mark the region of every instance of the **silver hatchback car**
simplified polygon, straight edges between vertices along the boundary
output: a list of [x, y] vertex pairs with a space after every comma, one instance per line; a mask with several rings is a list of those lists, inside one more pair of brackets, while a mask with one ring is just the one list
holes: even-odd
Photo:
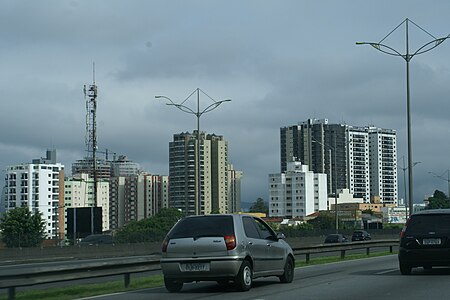
[[253, 216], [242, 214], [222, 214], [218, 215], [191, 216], [186, 217], [177, 222], [167, 235], [162, 245], [161, 267], [164, 275], [165, 286], [169, 292], [177, 292], [181, 290], [185, 282], [202, 281], [216, 281], [220, 284], [226, 284], [233, 282], [238, 290], [246, 291], [251, 288], [253, 279], [260, 277], [278, 276], [281, 282], [286, 283], [292, 282], [294, 277], [295, 260], [292, 249], [284, 239], [284, 234], [277, 234], [261, 219]]

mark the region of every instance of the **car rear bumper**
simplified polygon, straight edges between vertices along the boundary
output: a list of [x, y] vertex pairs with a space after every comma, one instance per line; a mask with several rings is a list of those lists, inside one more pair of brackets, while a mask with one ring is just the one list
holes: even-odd
[[413, 267], [424, 266], [450, 266], [450, 248], [445, 248], [411, 249], [407, 249], [400, 247], [398, 256], [400, 262], [405, 263]]
[[[168, 259], [162, 258], [160, 262], [161, 268], [165, 277], [185, 280], [189, 281], [202, 280], [215, 280], [228, 278], [230, 279], [236, 277], [240, 269], [243, 259], [239, 257], [227, 257], [225, 258], [166, 258]], [[209, 263], [209, 271], [183, 271], [181, 265], [185, 263]]]

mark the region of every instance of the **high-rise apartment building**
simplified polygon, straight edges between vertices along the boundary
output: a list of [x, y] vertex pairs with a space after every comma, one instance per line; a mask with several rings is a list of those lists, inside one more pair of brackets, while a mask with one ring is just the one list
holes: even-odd
[[241, 211], [241, 180], [243, 176], [243, 172], [235, 170], [232, 164], [228, 164], [228, 211], [232, 213], [239, 212]]
[[142, 173], [134, 176], [128, 176], [112, 177], [110, 181], [110, 212], [109, 217], [111, 229], [115, 229], [120, 228], [131, 221], [136, 221], [153, 216], [161, 210], [161, 208], [168, 208], [168, 191], [169, 181], [168, 176], [164, 176]]
[[[93, 159], [89, 157], [84, 157], [86, 158], [78, 160], [72, 164], [72, 175], [80, 174], [82, 173], [89, 174], [90, 177], [94, 178], [94, 168]], [[111, 176], [111, 162], [103, 159], [97, 158], [96, 170], [97, 180], [108, 180]]]
[[59, 216], [64, 206], [64, 167], [61, 163], [56, 163], [56, 150], [48, 150], [45, 158], [33, 159], [31, 164], [23, 164], [8, 166], [6, 170], [4, 197], [4, 203], [6, 211], [19, 207], [26, 207], [33, 213], [40, 212], [45, 223], [45, 229], [46, 237], [50, 239], [55, 239], [59, 238], [60, 227], [65, 225], [60, 224]]
[[117, 159], [114, 159], [111, 163], [111, 176], [113, 177], [117, 177], [124, 176], [122, 177], [133, 176], [138, 175], [140, 171], [140, 167], [139, 164], [132, 161], [127, 158], [127, 156], [123, 155], [119, 155]]
[[[109, 181], [105, 180], [99, 180], [97, 183], [97, 196], [94, 200], [94, 179], [88, 175], [90, 174], [81, 173], [65, 179], [64, 184], [64, 197], [65, 209], [76, 208], [101, 207], [102, 215], [102, 231], [107, 231], [110, 229], [109, 220]], [[67, 213], [66, 211], [64, 224], [67, 224]], [[84, 220], [88, 222], [91, 220]]]
[[[298, 160], [309, 166], [311, 170], [317, 173], [326, 173], [328, 177], [327, 187], [330, 194], [343, 189], [348, 189], [355, 197], [362, 198], [367, 204], [376, 198], [385, 203], [397, 203], [396, 150], [396, 134], [394, 130], [384, 129], [369, 126], [365, 127], [358, 127], [345, 124], [329, 124], [327, 119], [310, 119], [305, 122], [292, 126], [280, 128], [281, 172], [286, 171], [287, 161]], [[373, 139], [377, 140], [382, 136], [389, 137], [389, 143], [384, 142], [383, 147], [374, 142], [369, 142]], [[389, 169], [389, 172], [394, 172], [393, 176], [388, 177], [388, 171], [384, 172], [383, 176], [377, 171], [380, 169]], [[379, 153], [382, 147], [383, 154]]]
[[309, 170], [309, 167], [297, 161], [291, 161], [286, 164], [286, 171], [275, 174], [269, 174], [269, 217], [302, 218], [320, 210], [327, 210], [327, 175], [315, 173]]
[[[172, 142], [169, 143], [169, 175], [170, 179], [169, 192], [169, 206], [177, 208], [187, 215], [194, 215], [197, 211], [201, 214], [208, 214], [216, 212], [225, 213], [231, 212], [233, 208], [229, 201], [229, 188], [230, 180], [228, 170], [228, 144], [222, 136], [200, 132], [200, 146], [197, 142], [197, 133], [195, 130], [193, 134], [187, 133], [175, 134]], [[200, 150], [199, 165], [200, 191], [196, 180], [198, 150]], [[196, 201], [199, 194], [200, 200]], [[234, 207], [238, 206], [235, 202]], [[234, 199], [238, 199], [237, 195]]]
[[398, 200], [397, 162], [396, 135], [394, 131], [373, 127], [369, 127], [370, 163], [371, 166], [370, 171], [370, 182], [371, 196], [379, 197], [382, 203], [397, 204]]

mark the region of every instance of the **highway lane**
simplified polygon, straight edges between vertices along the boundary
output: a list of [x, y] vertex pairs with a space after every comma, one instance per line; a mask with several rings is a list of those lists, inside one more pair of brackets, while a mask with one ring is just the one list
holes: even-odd
[[[76, 260], [36, 262], [31, 264], [12, 264], [0, 265], [0, 275], [11, 275], [17, 272], [20, 273], [24, 271], [37, 272], [42, 268], [54, 267], [58, 269], [61, 267], [69, 267], [72, 265], [76, 266], [81, 263], [90, 262], [93, 260], [74, 259]], [[18, 287], [15, 291], [43, 290], [51, 288], [79, 285], [95, 283], [100, 283], [114, 281], [123, 281], [124, 279], [123, 275], [111, 276], [77, 280], [56, 282], [52, 283], [35, 285], [22, 287]], [[136, 273], [131, 275], [131, 279], [141, 277], [149, 276], [157, 274], [160, 274], [160, 271], [150, 271], [152, 272]], [[96, 262], [111, 262], [123, 260], [123, 257], [114, 257], [112, 258], [95, 259]], [[323, 256], [339, 256], [339, 252], [326, 252], [324, 253], [319, 253], [312, 255], [312, 258]], [[384, 248], [374, 248], [370, 252], [385, 251], [387, 250]], [[347, 253], [365, 253], [365, 250], [354, 250]], [[8, 291], [5, 289], [0, 289], [0, 295], [4, 295]], [[305, 259], [304, 255], [300, 255], [296, 258], [300, 261]]]
[[186, 284], [180, 293], [169, 293], [163, 288], [155, 288], [126, 293], [93, 297], [87, 299], [111, 299], [115, 300], [130, 299], [162, 299], [168, 297], [179, 300], [210, 299], [226, 299], [233, 298], [233, 300], [246, 299], [270, 300], [275, 299], [297, 299], [308, 300], [327, 299], [338, 300], [361, 299], [406, 299], [410, 300], [423, 299], [450, 299], [450, 292], [447, 287], [450, 272], [449, 268], [435, 268], [429, 271], [425, 271], [421, 268], [413, 269], [412, 276], [402, 276], [398, 269], [397, 255], [389, 256], [379, 257], [297, 268], [295, 272], [295, 281], [290, 284], [280, 284], [277, 278], [265, 278], [256, 280], [252, 289], [247, 292], [237, 292], [231, 287], [222, 287], [212, 282], [206, 282]]

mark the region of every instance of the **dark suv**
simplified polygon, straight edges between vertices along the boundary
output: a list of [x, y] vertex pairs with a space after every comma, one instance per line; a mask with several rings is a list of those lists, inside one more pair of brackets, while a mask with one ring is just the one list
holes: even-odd
[[292, 249], [284, 240], [284, 235], [275, 233], [262, 219], [248, 215], [240, 214], [230, 214], [228, 215], [215, 215], [191, 216], [181, 219], [170, 231], [163, 242], [162, 249], [161, 267], [163, 272], [165, 285], [168, 291], [177, 292], [181, 290], [185, 282], [202, 281], [215, 281], [223, 285], [233, 282], [238, 290], [245, 291], [250, 289], [254, 278], [270, 276], [277, 276], [283, 284], [292, 282], [294, 275], [295, 260]]
[[367, 231], [361, 230], [357, 230], [353, 232], [352, 237], [352, 241], [362, 241], [371, 240], [371, 236], [370, 235]]
[[413, 267], [422, 267], [425, 269], [430, 269], [434, 266], [450, 266], [450, 209], [438, 209], [434, 210], [426, 210], [413, 214], [408, 220], [401, 233], [400, 240], [400, 244], [398, 257], [401, 274], [406, 275], [410, 274]]

